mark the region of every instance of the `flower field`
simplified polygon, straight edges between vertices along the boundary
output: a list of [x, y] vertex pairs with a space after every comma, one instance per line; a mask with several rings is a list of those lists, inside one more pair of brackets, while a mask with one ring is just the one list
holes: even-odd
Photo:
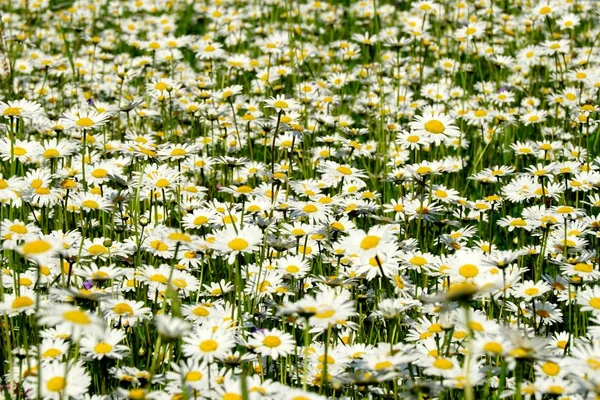
[[374, 0], [10, 0], [0, 2], [0, 397], [4, 399], [310, 400], [319, 399], [542, 399], [579, 400], [600, 398], [600, 2], [589, 0], [446, 0], [396, 1]]

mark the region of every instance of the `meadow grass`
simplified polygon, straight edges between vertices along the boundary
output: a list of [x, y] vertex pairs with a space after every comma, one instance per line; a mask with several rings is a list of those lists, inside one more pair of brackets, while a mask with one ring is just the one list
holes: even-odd
[[600, 241], [600, 134], [597, 121], [600, 92], [598, 2], [581, 0], [332, 1], [28, 0], [0, 3], [0, 268], [0, 389], [5, 399], [380, 399], [600, 399], [600, 273], [597, 254]]

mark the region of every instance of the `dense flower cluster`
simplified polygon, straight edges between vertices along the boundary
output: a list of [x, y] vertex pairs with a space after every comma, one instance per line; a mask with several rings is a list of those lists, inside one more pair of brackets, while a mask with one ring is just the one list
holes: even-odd
[[228, 0], [32, 0], [0, 2], [0, 338], [0, 389], [4, 398], [29, 399], [359, 399], [600, 398], [600, 129], [600, 5], [592, 0], [458, 0], [454, 1]]

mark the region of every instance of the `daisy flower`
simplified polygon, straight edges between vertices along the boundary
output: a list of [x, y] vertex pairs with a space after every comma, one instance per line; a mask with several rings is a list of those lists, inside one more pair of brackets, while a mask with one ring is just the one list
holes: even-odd
[[294, 338], [288, 333], [275, 329], [269, 330], [259, 330], [252, 335], [248, 342], [251, 347], [252, 345], [253, 350], [263, 356], [269, 356], [275, 360], [280, 357], [284, 357], [293, 352], [296, 345]]
[[40, 116], [43, 114], [43, 110], [41, 106], [36, 102], [24, 99], [20, 100], [17, 100], [5, 102], [0, 101], [0, 113], [4, 118], [11, 119], [26, 119], [30, 120]]
[[8, 243], [9, 242], [15, 243], [25, 238], [27, 235], [38, 234], [41, 230], [32, 223], [27, 224], [17, 219], [13, 220], [6, 219], [2, 221], [0, 226], [0, 230], [3, 234], [2, 239], [8, 242], [3, 242], [1, 247], [8, 248], [14, 248], [14, 245], [8, 246]]
[[69, 343], [62, 338], [43, 338], [40, 348], [40, 354], [45, 362], [53, 360], [58, 360], [62, 359], [65, 354], [68, 354], [69, 348]]
[[25, 313], [25, 315], [29, 315], [35, 312], [36, 302], [36, 295], [32, 289], [21, 287], [18, 295], [15, 293], [4, 293], [4, 298], [0, 305], [0, 314], [6, 314], [10, 317], [17, 315], [21, 313]]
[[214, 249], [228, 256], [228, 263], [233, 264], [237, 255], [245, 253], [251, 253], [257, 249], [259, 244], [262, 242], [263, 234], [261, 230], [257, 227], [252, 225], [246, 225], [242, 228], [237, 228], [237, 230], [232, 227], [228, 227], [216, 233], [216, 239], [214, 244], [212, 245]]
[[447, 258], [445, 263], [448, 267], [446, 273], [450, 276], [450, 281], [454, 283], [459, 282], [472, 282], [477, 281], [487, 274], [489, 271], [489, 267], [483, 263], [483, 253], [477, 250], [460, 249], [451, 256]]
[[195, 330], [183, 338], [183, 342], [182, 349], [185, 356], [211, 363], [216, 359], [221, 359], [236, 345], [232, 334], [228, 330], [218, 329], [215, 330], [210, 327], [203, 327]]
[[346, 164], [346, 165], [337, 163], [332, 161], [325, 161], [320, 164], [318, 170], [322, 175], [322, 180], [325, 185], [330, 186], [334, 186], [343, 181], [346, 184], [363, 184], [364, 186], [363, 179], [367, 176], [363, 171]]
[[187, 229], [198, 229], [209, 225], [211, 221], [214, 221], [217, 216], [217, 212], [209, 208], [198, 208], [183, 217], [183, 227]]
[[111, 202], [100, 195], [91, 193], [79, 193], [74, 196], [72, 204], [86, 211], [105, 211], [109, 210], [114, 206]]
[[203, 284], [203, 288], [207, 291], [202, 295], [206, 295], [214, 297], [218, 297], [231, 292], [234, 288], [232, 284], [223, 279], [219, 280], [221, 281], [216, 282], [212, 282], [209, 284]]
[[422, 360], [421, 364], [424, 368], [424, 373], [430, 375], [442, 377], [449, 378], [459, 375], [461, 371], [459, 361], [453, 358], [436, 357], [434, 358], [427, 358]]
[[398, 271], [398, 263], [400, 260], [398, 256], [398, 250], [396, 244], [392, 243], [388, 243], [381, 246], [378, 254], [371, 257], [366, 262], [360, 261], [356, 264], [356, 272], [361, 275], [365, 275], [367, 280], [371, 280], [378, 276], [393, 277]]
[[184, 383], [194, 389], [199, 390], [205, 389], [208, 383], [208, 370], [205, 365], [201, 364], [198, 360], [187, 359], [179, 362], [179, 364], [171, 363], [171, 370], [166, 373], [166, 379], [179, 385], [183, 376]]
[[104, 321], [97, 316], [88, 312], [84, 311], [77, 307], [66, 304], [48, 304], [40, 311], [38, 324], [53, 326], [64, 323], [70, 327], [73, 336], [78, 337], [81, 332], [102, 335], [104, 331]]
[[302, 257], [289, 255], [276, 261], [277, 268], [279, 268], [284, 274], [292, 277], [298, 279], [303, 278], [310, 270], [310, 265], [307, 260], [303, 260]]
[[324, 204], [321, 202], [314, 202], [311, 201], [307, 202], [294, 202], [290, 207], [294, 212], [294, 217], [299, 217], [312, 223], [322, 223], [330, 218], [330, 208], [328, 204]]
[[450, 116], [432, 109], [427, 109], [422, 116], [415, 116], [414, 120], [408, 124], [410, 128], [416, 135], [425, 135], [434, 143], [438, 145], [447, 138], [456, 137], [460, 135], [460, 131]]
[[75, 129], [90, 130], [95, 129], [105, 124], [111, 116], [105, 113], [100, 113], [92, 110], [88, 111], [78, 110], [80, 111], [71, 111], [65, 112], [59, 121], [64, 127], [66, 129]]
[[[38, 384], [37, 380], [27, 381], [26, 390], [35, 398], [39, 396], [44, 399], [57, 400], [65, 398], [83, 398], [91, 383], [91, 377], [86, 371], [85, 366], [80, 362], [70, 365], [58, 362], [53, 362], [43, 366], [43, 373], [37, 378], [43, 380]], [[42, 390], [38, 394], [38, 386]]]
[[520, 117], [520, 121], [526, 126], [528, 126], [534, 124], [542, 123], [545, 121], [547, 114], [548, 113], [542, 110], [530, 110], [525, 114]]
[[112, 359], [122, 359], [129, 349], [126, 345], [120, 345], [119, 343], [124, 340], [126, 335], [123, 331], [109, 328], [100, 336], [88, 335], [84, 335], [80, 342], [81, 347], [80, 349], [83, 355], [95, 359], [111, 358]]
[[512, 289], [513, 295], [518, 298], [523, 298], [527, 300], [531, 300], [543, 296], [547, 292], [551, 290], [551, 288], [548, 284], [543, 281], [536, 282], [529, 280], [516, 284]]
[[42, 145], [41, 154], [44, 160], [50, 160], [67, 157], [73, 154], [73, 152], [77, 150], [77, 145], [71, 141], [63, 140], [51, 139]]
[[202, 60], [211, 60], [218, 59], [222, 58], [226, 56], [226, 52], [223, 48], [222, 44], [212, 41], [204, 41], [197, 46], [196, 58], [197, 57]]
[[581, 307], [581, 311], [591, 311], [595, 314], [600, 315], [600, 286], [594, 286], [578, 292], [576, 301]]
[[50, 235], [34, 235], [27, 235], [23, 240], [23, 244], [18, 247], [17, 251], [27, 258], [32, 260], [39, 264], [43, 264], [47, 263], [49, 258], [57, 254], [58, 250], [62, 248], [62, 241], [60, 241]]
[[151, 317], [151, 312], [150, 308], [144, 306], [144, 302], [140, 301], [130, 300], [120, 297], [105, 300], [101, 304], [101, 309], [105, 318], [113, 321], [117, 321], [126, 326], [136, 326], [138, 322], [150, 319]]
[[292, 111], [299, 110], [301, 106], [298, 102], [291, 98], [287, 98], [283, 95], [278, 95], [268, 99], [264, 101], [267, 107], [275, 109], [276, 112], [280, 113]]
[[13, 141], [7, 138], [0, 140], [0, 156], [5, 161], [11, 160], [12, 157], [24, 164], [28, 164], [38, 160], [42, 150], [41, 145], [35, 141], [25, 141], [17, 139]]

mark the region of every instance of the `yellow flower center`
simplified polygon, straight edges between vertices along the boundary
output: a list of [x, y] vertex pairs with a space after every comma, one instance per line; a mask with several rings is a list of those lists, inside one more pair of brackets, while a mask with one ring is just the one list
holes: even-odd
[[222, 221], [227, 224], [230, 224], [234, 222], [237, 222], [238, 218], [234, 215], [235, 216], [231, 216], [227, 215], [228, 216], [223, 217]]
[[298, 273], [300, 270], [300, 268], [298, 266], [294, 265], [289, 265], [291, 266], [287, 266], [285, 270], [286, 270], [286, 272], [294, 274], [294, 273]]
[[360, 246], [363, 250], [369, 250], [374, 248], [379, 244], [380, 238], [376, 236], [367, 236], [361, 241]]
[[98, 168], [93, 171], [92, 171], [91, 175], [96, 178], [106, 178], [108, 173], [106, 170], [101, 168]]
[[200, 306], [198, 307], [197, 307], [191, 312], [195, 315], [201, 317], [208, 317], [210, 314], [207, 308]]
[[92, 119], [85, 117], [83, 118], [81, 118], [76, 121], [76, 124], [81, 127], [88, 128], [94, 125], [94, 121]]
[[104, 254], [107, 254], [108, 252], [107, 248], [102, 245], [96, 244], [94, 244], [88, 248], [88, 252], [92, 255], [96, 256]]
[[206, 224], [208, 222], [208, 218], [204, 216], [199, 216], [195, 218], [193, 222], [195, 226], [196, 224], [197, 226]]
[[434, 361], [433, 366], [439, 369], [447, 370], [452, 368], [453, 366], [453, 362], [447, 359], [439, 358]]
[[316, 212], [320, 210], [313, 204], [307, 204], [301, 209], [306, 213], [311, 214]]
[[248, 247], [248, 243], [246, 240], [239, 238], [235, 238], [228, 243], [228, 246], [234, 251], [240, 251], [244, 250]]
[[417, 174], [421, 175], [425, 175], [430, 173], [433, 172], [432, 168], [431, 168], [427, 166], [421, 166], [416, 170]]
[[159, 251], [164, 251], [168, 250], [168, 245], [164, 242], [159, 240], [155, 240], [150, 243], [151, 247]]
[[503, 349], [501, 344], [498, 342], [489, 342], [485, 344], [483, 348], [486, 352], [498, 354], [502, 353]]
[[558, 208], [557, 208], [556, 212], [560, 214], [570, 213], [574, 211], [574, 208], [569, 206], [562, 206]]
[[48, 159], [55, 158], [59, 156], [60, 155], [58, 151], [55, 149], [47, 149], [43, 154], [44, 157]]
[[51, 249], [52, 247], [49, 243], [43, 240], [36, 240], [31, 242], [27, 243], [23, 246], [22, 251], [26, 256], [31, 255], [43, 254]]
[[164, 284], [168, 282], [168, 278], [162, 274], [154, 274], [148, 279], [153, 282], [158, 282]]
[[109, 344], [104, 342], [100, 342], [94, 347], [94, 351], [99, 354], [105, 354], [109, 353], [112, 349], [112, 346]]
[[443, 123], [438, 120], [432, 119], [424, 124], [424, 126], [425, 130], [431, 133], [436, 134], [440, 134], [444, 132], [445, 131], [445, 127]]
[[26, 277], [20, 277], [19, 280], [19, 285], [23, 286], [27, 286], [28, 287], [32, 285], [33, 283], [34, 282], [30, 279]]
[[218, 347], [218, 342], [212, 339], [208, 339], [203, 341], [199, 344], [199, 349], [203, 352], [207, 353], [208, 352], [214, 352]]
[[343, 166], [341, 166], [336, 168], [337, 171], [344, 175], [351, 175], [352, 173], [351, 169], [347, 167]]
[[510, 223], [511, 226], [515, 226], [522, 227], [527, 225], [526, 221], [520, 218], [513, 219]]
[[113, 311], [118, 314], [121, 315], [133, 316], [134, 312], [132, 308], [129, 304], [125, 303], [118, 303], [113, 307]]
[[181, 279], [174, 279], [172, 282], [174, 286], [181, 289], [186, 288], [188, 284], [187, 283], [185, 280]]
[[144, 399], [146, 394], [144, 389], [141, 389], [137, 388], [139, 389], [134, 389], [130, 390], [128, 394], [128, 398], [138, 400]]
[[286, 109], [289, 107], [288, 103], [284, 101], [280, 100], [273, 102], [273, 105], [275, 108]]
[[16, 107], [8, 107], [4, 110], [3, 115], [8, 116], [20, 116], [22, 112], [22, 108]]
[[592, 308], [596, 309], [600, 309], [600, 297], [595, 297], [591, 299], [590, 298], [589, 304]]
[[593, 266], [592, 264], [582, 263], [578, 263], [574, 265], [574, 270], [580, 272], [584, 272], [589, 273], [593, 271]]
[[21, 308], [28, 307], [34, 304], [34, 301], [30, 298], [26, 296], [17, 296], [12, 302], [10, 307], [16, 309]]
[[100, 204], [95, 201], [89, 199], [82, 202], [82, 206], [88, 208], [94, 209], [98, 209]]
[[281, 341], [278, 336], [270, 335], [268, 336], [266, 336], [263, 340], [263, 345], [264, 345], [270, 348], [274, 348], [279, 346], [281, 345]]
[[91, 323], [91, 319], [82, 311], [78, 310], [70, 310], [72, 311], [67, 311], [63, 313], [63, 317], [64, 319], [73, 323], [83, 325], [87, 325]]
[[464, 277], [467, 278], [471, 278], [476, 277], [479, 271], [478, 267], [472, 264], [463, 264], [459, 269], [459, 274]]
[[323, 311], [315, 314], [315, 317], [323, 319], [329, 318], [335, 314], [335, 310], [330, 309], [330, 310]]
[[185, 379], [187, 381], [198, 381], [202, 379], [203, 375], [203, 374], [197, 371], [191, 371], [187, 373]]
[[251, 193], [253, 189], [251, 187], [245, 185], [238, 187], [236, 190], [236, 192], [241, 193], [245, 193], [243, 194], [250, 193]]
[[258, 287], [259, 292], [263, 293], [267, 291], [271, 285], [272, 284], [268, 281], [264, 281], [259, 284]]
[[169, 181], [167, 179], [161, 178], [157, 180], [155, 185], [159, 188], [164, 188], [168, 186], [169, 185]]
[[420, 267], [427, 264], [427, 260], [423, 257], [419, 256], [413, 256], [409, 261], [409, 263]]
[[534, 296], [538, 294], [539, 293], [539, 289], [535, 287], [533, 287], [525, 290], [524, 293], [529, 296]]
[[45, 358], [55, 358], [61, 355], [62, 353], [59, 349], [53, 348], [51, 348], [47, 350], [41, 355]]
[[184, 233], [180, 232], [173, 232], [168, 235], [169, 239], [174, 241], [181, 242], [187, 242], [187, 243], [191, 242], [191, 237], [188, 235]]
[[65, 387], [66, 386], [66, 382], [64, 378], [62, 377], [54, 377], [50, 379], [49, 379], [47, 383], [46, 384], [46, 388], [50, 391], [54, 392], [58, 392], [62, 391]]
[[376, 363], [374, 369], [377, 370], [378, 370], [390, 368], [394, 365], [391, 362], [386, 360], [387, 361], [383, 361]]
[[19, 224], [14, 224], [8, 229], [12, 232], [19, 234], [24, 234], [28, 233], [28, 230], [26, 226]]

